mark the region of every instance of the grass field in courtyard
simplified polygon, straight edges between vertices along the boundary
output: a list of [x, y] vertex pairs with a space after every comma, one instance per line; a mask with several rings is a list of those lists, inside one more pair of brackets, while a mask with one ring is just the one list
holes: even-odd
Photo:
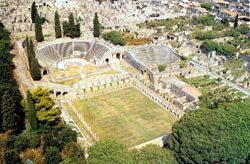
[[151, 100], [134, 87], [132, 87], [110, 93], [71, 103], [80, 111], [84, 114], [85, 119], [90, 125], [95, 133], [102, 139], [113, 139], [126, 144], [128, 146], [134, 146], [156, 138], [166, 134], [170, 133], [173, 123], [177, 121], [177, 118], [157, 104]]

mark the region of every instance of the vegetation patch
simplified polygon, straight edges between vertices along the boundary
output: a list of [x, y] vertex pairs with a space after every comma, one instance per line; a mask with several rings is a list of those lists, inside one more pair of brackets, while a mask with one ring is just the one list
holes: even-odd
[[79, 101], [72, 102], [73, 104], [79, 111], [83, 113], [85, 120], [89, 123], [92, 128], [93, 132], [97, 133], [101, 140], [113, 139], [119, 142], [124, 143], [128, 146], [134, 146], [156, 138], [166, 134], [170, 133], [172, 125], [177, 119], [173, 115], [151, 100], [135, 88], [131, 87], [114, 92]]
[[151, 43], [153, 41], [149, 38], [134, 38], [134, 37], [130, 35], [131, 36], [126, 36], [125, 39], [127, 43], [127, 45], [144, 45], [148, 43]]

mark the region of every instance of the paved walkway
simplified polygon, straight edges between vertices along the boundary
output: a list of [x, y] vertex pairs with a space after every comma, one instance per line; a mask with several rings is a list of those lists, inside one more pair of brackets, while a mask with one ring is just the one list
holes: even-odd
[[160, 146], [163, 147], [163, 146], [167, 141], [167, 140], [171, 138], [172, 134], [171, 132], [170, 134], [166, 135], [160, 137], [147, 142], [141, 144], [131, 148], [135, 148], [139, 149], [149, 144], [155, 144]]

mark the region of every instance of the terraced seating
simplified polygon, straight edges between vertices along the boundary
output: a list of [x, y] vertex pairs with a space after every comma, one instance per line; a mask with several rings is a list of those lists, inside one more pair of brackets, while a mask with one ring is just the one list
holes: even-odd
[[76, 51], [87, 52], [89, 49], [91, 45], [91, 42], [85, 42], [77, 41], [75, 42], [74, 43], [74, 51]]
[[82, 57], [88, 60], [90, 60], [94, 58], [94, 57], [99, 58], [101, 58], [104, 54], [110, 50], [110, 48], [107, 48], [106, 45], [95, 42], [93, 43], [85, 41], [75, 41], [74, 43], [72, 42], [55, 43], [55, 44], [44, 47], [38, 50], [37, 55], [36, 53], [37, 58], [46, 64], [52, 64], [61, 59], [70, 57], [72, 54], [74, 58], [75, 55], [73, 55], [75, 50], [78, 54], [81, 53], [77, 56], [79, 57]]
[[93, 58], [94, 56], [98, 58], [101, 58], [105, 52], [106, 52], [110, 49], [107, 48], [103, 45], [102, 44], [94, 43], [89, 50], [85, 58], [85, 59], [89, 60]]
[[69, 57], [73, 52], [73, 46], [72, 42], [67, 42], [63, 43], [59, 43], [52, 46], [54, 46], [56, 51], [63, 57]]
[[134, 52], [133, 55], [140, 61], [146, 65], [150, 67], [151, 66], [155, 65], [171, 63], [177, 61], [179, 57], [167, 46], [144, 46], [135, 49], [129, 50]]

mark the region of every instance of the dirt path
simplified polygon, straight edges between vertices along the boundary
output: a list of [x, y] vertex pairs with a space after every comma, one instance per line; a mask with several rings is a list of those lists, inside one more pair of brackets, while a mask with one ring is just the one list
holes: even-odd
[[20, 90], [23, 93], [21, 94], [25, 94], [28, 89], [33, 89], [34, 87], [34, 85], [32, 79], [30, 77], [25, 65], [24, 60], [22, 60], [22, 57], [19, 50], [18, 49], [18, 45], [15, 41], [14, 45], [14, 49], [10, 52], [16, 55], [15, 56], [13, 59], [13, 62], [16, 68], [14, 70], [14, 77], [16, 80], [19, 86]]

